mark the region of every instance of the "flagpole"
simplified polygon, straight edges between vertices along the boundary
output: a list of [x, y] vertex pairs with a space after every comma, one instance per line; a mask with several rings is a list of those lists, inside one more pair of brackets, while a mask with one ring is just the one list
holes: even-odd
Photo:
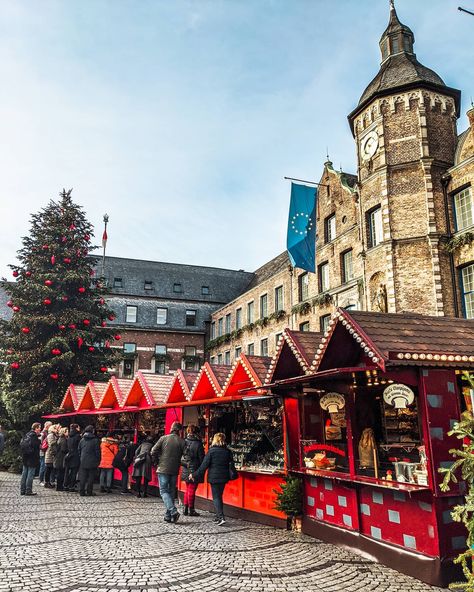
[[293, 308], [293, 281], [294, 269], [290, 262], [288, 266], [288, 268], [290, 276], [290, 329], [293, 330], [294, 328], [294, 315], [292, 310]]
[[298, 179], [285, 176], [284, 179], [287, 180], [295, 181], [319, 186], [328, 187], [330, 187], [326, 184], [324, 184], [312, 181]]
[[103, 215], [104, 227], [104, 231], [102, 241], [103, 248], [102, 267], [102, 277], [105, 278], [105, 255], [106, 251], [107, 235], [107, 226], [109, 219], [109, 217], [107, 213]]

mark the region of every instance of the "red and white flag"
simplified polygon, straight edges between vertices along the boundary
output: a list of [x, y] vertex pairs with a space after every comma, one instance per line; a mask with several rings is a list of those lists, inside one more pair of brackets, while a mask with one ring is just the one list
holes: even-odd
[[104, 249], [105, 249], [108, 237], [107, 234], [106, 230], [105, 228], [103, 233], [102, 240], [102, 245]]

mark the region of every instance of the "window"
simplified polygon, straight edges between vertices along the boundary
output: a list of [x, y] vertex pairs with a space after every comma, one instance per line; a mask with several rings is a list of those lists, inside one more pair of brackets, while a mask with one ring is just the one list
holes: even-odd
[[298, 276], [298, 295], [299, 303], [307, 299], [309, 295], [309, 277], [308, 273], [303, 273]]
[[303, 332], [309, 332], [310, 328], [310, 326], [309, 321], [308, 321], [301, 323], [299, 326], [299, 330]]
[[400, 51], [399, 38], [397, 37], [395, 37], [391, 39], [392, 49], [392, 53], [397, 53]]
[[126, 322], [129, 323], [136, 323], [137, 321], [137, 306], [131, 306], [127, 305], [126, 308]]
[[153, 282], [150, 280], [145, 280], [144, 283], [144, 290], [153, 290]]
[[374, 247], [382, 242], [383, 238], [382, 215], [381, 207], [379, 206], [372, 210], [367, 213], [368, 242], [368, 247]]
[[134, 360], [124, 360], [123, 363], [123, 376], [133, 376], [134, 370]]
[[229, 312], [225, 317], [225, 333], [228, 334], [231, 332], [231, 315]]
[[331, 316], [332, 315], [328, 314], [320, 317], [320, 329], [321, 333], [322, 333], [326, 332], [329, 326], [329, 323]]
[[217, 362], [220, 366], [221, 364], [222, 366], [223, 358], [222, 354], [218, 354], [217, 358]]
[[264, 294], [260, 296], [260, 318], [262, 318], [267, 317], [268, 313], [268, 294]]
[[184, 351], [184, 358], [182, 366], [184, 370], [196, 370], [198, 362], [197, 355], [197, 350], [195, 346], [185, 346]]
[[249, 324], [254, 322], [254, 302], [252, 301], [247, 304], [247, 323]]
[[328, 261], [319, 265], [318, 270], [319, 292], [326, 292], [329, 288], [329, 266]]
[[346, 251], [341, 254], [341, 279], [342, 283], [346, 283], [352, 279], [353, 279], [353, 256], [352, 258], [353, 253], [352, 249]]
[[202, 286], [201, 289], [201, 294], [204, 295], [210, 295], [210, 290], [209, 286]]
[[382, 59], [385, 60], [388, 56], [389, 51], [388, 44], [389, 43], [388, 39], [383, 43], [382, 48]]
[[275, 334], [275, 346], [277, 347], [279, 343], [280, 338], [282, 335], [282, 333], [279, 333]]
[[251, 343], [247, 345], [247, 354], [250, 355], [254, 355], [254, 343]]
[[275, 288], [275, 312], [278, 312], [284, 309], [283, 296], [283, 286], [279, 286]]
[[213, 365], [216, 363], [216, 358], [215, 356], [211, 356], [210, 359], [210, 364]]
[[122, 278], [120, 277], [114, 277], [113, 283], [113, 287], [116, 288], [121, 288], [123, 287], [122, 282]]
[[236, 330], [241, 329], [242, 325], [242, 308], [238, 308], [237, 310], [236, 308]]
[[260, 355], [263, 356], [268, 356], [268, 340], [267, 338], [260, 340]]
[[215, 339], [216, 335], [216, 324], [214, 320], [212, 323], [211, 321], [210, 335], [210, 339]]
[[156, 345], [155, 346], [155, 356], [165, 356], [167, 353], [167, 346], [165, 345], [158, 344]]
[[155, 347], [155, 374], [166, 374], [166, 368], [167, 360], [166, 362], [167, 350], [167, 345], [157, 344]]
[[219, 320], [218, 318], [218, 337], [222, 336], [223, 334], [223, 319], [222, 316]]
[[335, 239], [336, 235], [336, 218], [335, 213], [325, 219], [324, 229], [325, 235], [325, 243], [330, 242]]
[[185, 318], [186, 326], [196, 326], [196, 310], [186, 310], [186, 316]]
[[465, 317], [470, 319], [474, 317], [474, 264], [469, 265], [461, 269], [462, 290], [463, 298], [463, 304]]
[[236, 360], [239, 356], [240, 357], [242, 349], [241, 347], [236, 347], [235, 350], [235, 358]]
[[229, 350], [224, 353], [224, 364], [226, 365], [230, 365], [230, 350]]
[[126, 354], [132, 354], [136, 353], [136, 344], [134, 343], [124, 343], [123, 346], [123, 353]]
[[168, 312], [167, 308], [157, 308], [157, 321], [156, 321], [158, 325], [165, 325], [167, 322], [167, 312]]
[[473, 202], [472, 192], [470, 187], [468, 187], [454, 195], [454, 204], [455, 214], [456, 230], [458, 231], [471, 226], [474, 224]]
[[182, 293], [182, 284], [180, 283], [174, 283], [173, 286], [173, 292], [176, 293]]

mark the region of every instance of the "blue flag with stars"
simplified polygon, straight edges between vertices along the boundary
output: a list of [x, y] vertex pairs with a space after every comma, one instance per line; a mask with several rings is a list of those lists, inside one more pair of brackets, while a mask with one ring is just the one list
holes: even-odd
[[293, 266], [315, 273], [316, 216], [317, 188], [292, 183], [287, 236], [287, 248], [289, 257]]

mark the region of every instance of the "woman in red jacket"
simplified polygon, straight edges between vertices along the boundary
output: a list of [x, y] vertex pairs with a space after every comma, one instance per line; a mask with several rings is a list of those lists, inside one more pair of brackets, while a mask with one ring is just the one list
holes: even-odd
[[114, 439], [112, 433], [108, 433], [106, 437], [102, 438], [100, 446], [101, 454], [101, 461], [99, 465], [100, 471], [100, 491], [103, 492], [111, 493], [112, 482], [113, 478], [113, 460], [118, 451], [118, 441]]

